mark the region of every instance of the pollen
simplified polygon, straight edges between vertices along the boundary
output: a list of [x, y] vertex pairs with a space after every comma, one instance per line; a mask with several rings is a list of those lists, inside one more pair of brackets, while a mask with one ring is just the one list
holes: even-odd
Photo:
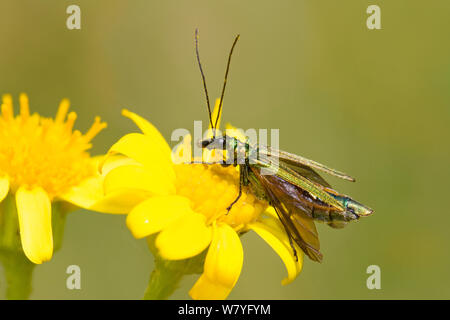
[[226, 223], [238, 231], [247, 224], [254, 222], [267, 207], [267, 202], [258, 199], [249, 191], [248, 187], [243, 186], [242, 195], [238, 201], [234, 204], [229, 212], [227, 209], [230, 205], [237, 197], [239, 193], [239, 172], [233, 166], [225, 167], [218, 165], [190, 164], [180, 164], [174, 166], [177, 177], [176, 184], [177, 194], [184, 196], [190, 199], [193, 210], [206, 216], [207, 223], [220, 222]]
[[38, 186], [44, 189], [51, 199], [65, 192], [71, 187], [76, 185], [86, 178], [94, 174], [96, 169], [91, 157], [87, 151], [92, 147], [90, 141], [107, 125], [98, 118], [85, 135], [77, 130], [73, 131], [73, 126], [77, 116], [75, 112], [69, 112], [69, 102], [66, 98], [61, 101], [55, 118], [45, 118], [35, 113], [30, 115], [28, 96], [21, 94], [19, 100], [20, 111], [18, 115], [14, 116], [13, 103], [11, 95], [4, 95], [2, 99], [0, 119], [0, 176], [7, 176], [10, 182], [11, 189], [14, 193], [20, 186], [34, 187]]

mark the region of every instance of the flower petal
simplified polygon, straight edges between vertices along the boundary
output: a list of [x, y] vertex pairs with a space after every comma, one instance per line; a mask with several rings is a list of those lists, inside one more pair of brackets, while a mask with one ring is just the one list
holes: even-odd
[[206, 257], [204, 268], [204, 272], [192, 288], [189, 293], [193, 299], [226, 299], [229, 294], [235, 285], [240, 275], [243, 263], [243, 250], [241, 242], [237, 233], [227, 224], [223, 224], [214, 227], [213, 238]]
[[130, 119], [139, 127], [142, 132], [161, 148], [163, 152], [170, 153], [171, 149], [162, 135], [157, 128], [150, 123], [150, 122], [136, 114], [125, 109], [123, 109], [122, 114]]
[[191, 143], [192, 139], [191, 134], [186, 134], [183, 138], [182, 142], [175, 147], [172, 153], [172, 160], [173, 164], [191, 163], [192, 159], [192, 147]]
[[203, 273], [196, 282], [189, 292], [189, 294], [193, 299], [198, 300], [223, 300], [227, 298], [231, 291], [233, 287], [230, 288], [212, 280], [211, 280]]
[[124, 191], [116, 191], [109, 194], [100, 199], [87, 209], [95, 211], [104, 213], [117, 214], [126, 214], [130, 212], [136, 205], [148, 198], [148, 193], [144, 191], [136, 190], [126, 190]]
[[30, 190], [24, 187], [20, 187], [16, 193], [16, 201], [22, 246], [25, 254], [33, 263], [40, 264], [51, 259], [53, 251], [53, 241], [51, 215], [51, 202], [46, 192], [42, 189], [38, 187]]
[[226, 123], [226, 135], [229, 136], [234, 137], [241, 141], [245, 141], [247, 140], [247, 136], [245, 135], [243, 130], [235, 127], [229, 123]]
[[96, 156], [92, 158], [94, 162], [95, 167], [98, 168], [98, 173], [104, 176], [109, 173], [112, 169], [124, 165], [141, 165], [140, 163], [132, 159], [122, 155], [118, 154], [105, 154], [107, 155]]
[[[219, 115], [220, 98], [218, 98], [215, 100], [215, 104], [211, 115], [213, 126], [215, 123], [217, 118], [218, 118], [217, 123], [217, 127], [214, 129], [219, 129], [220, 127], [222, 113], [223, 109], [223, 104]], [[206, 137], [211, 138], [213, 137], [213, 131], [211, 125], [211, 123], [209, 123], [208, 130], [206, 134]]]
[[[205, 162], [218, 162], [222, 160], [223, 158], [223, 152], [227, 153], [225, 152], [227, 151], [220, 151], [217, 149], [210, 150], [206, 148], [204, 148], [202, 154], [202, 161]], [[213, 125], [218, 117], [216, 130], [219, 130], [220, 126], [222, 112], [223, 108], [220, 110], [220, 114], [219, 115], [220, 98], [215, 99], [215, 105], [213, 109], [213, 110], [211, 117]], [[206, 138], [212, 138], [214, 133], [213, 129], [212, 131], [211, 122], [206, 133]]]
[[110, 148], [109, 153], [119, 153], [133, 159], [147, 167], [151, 171], [162, 171], [171, 181], [175, 181], [175, 173], [172, 167], [171, 154], [170, 150], [167, 152], [145, 135], [137, 133], [132, 133], [124, 136]]
[[169, 260], [178, 260], [192, 257], [202, 252], [211, 242], [211, 228], [205, 225], [206, 219], [204, 215], [196, 213], [192, 213], [183, 216], [172, 223], [162, 230], [156, 239], [155, 244], [162, 258]]
[[256, 232], [259, 236], [265, 240], [280, 257], [284, 263], [288, 273], [288, 276], [282, 280], [282, 284], [285, 285], [291, 283], [298, 275], [301, 272], [303, 264], [303, 252], [299, 247], [295, 245], [298, 258], [297, 262], [295, 258], [287, 235], [282, 225], [279, 220], [271, 215], [268, 215], [267, 218], [260, 220], [249, 225], [249, 228]]
[[167, 195], [176, 193], [175, 185], [170, 181], [166, 177], [160, 170], [156, 171], [151, 171], [140, 165], [125, 165], [117, 167], [109, 172], [104, 179], [104, 193], [107, 195], [115, 191], [126, 191], [130, 190], [143, 191], [148, 191], [149, 196], [158, 195]]
[[3, 176], [5, 177], [0, 177], [0, 202], [2, 202], [5, 197], [6, 197], [9, 191], [10, 185], [10, 184], [9, 180], [7, 176]]
[[144, 201], [135, 207], [128, 215], [126, 221], [128, 227], [135, 238], [141, 238], [160, 231], [168, 225], [182, 216], [193, 212], [192, 211], [189, 199], [184, 197], [174, 195], [172, 196], [167, 196], [153, 197]]
[[58, 197], [65, 201], [66, 201], [82, 208], [105, 213], [120, 214], [124, 214], [128, 213], [138, 204], [149, 197], [149, 192], [144, 190], [134, 190], [134, 189], [114, 191], [106, 195], [104, 193], [103, 183], [104, 179], [102, 176], [98, 175], [85, 180], [76, 186], [73, 187], [63, 194]]

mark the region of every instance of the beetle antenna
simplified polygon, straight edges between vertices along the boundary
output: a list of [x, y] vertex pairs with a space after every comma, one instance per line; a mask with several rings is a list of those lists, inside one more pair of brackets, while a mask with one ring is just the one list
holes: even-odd
[[195, 32], [195, 44], [196, 54], [197, 60], [201, 75], [205, 94], [206, 98], [208, 112], [210, 123], [210, 125], [213, 131], [215, 137], [215, 126], [213, 126], [211, 109], [209, 97], [206, 83], [206, 79], [203, 70], [202, 65], [200, 60], [198, 44], [198, 37], [199, 39], [198, 29], [196, 29]]
[[220, 116], [223, 103], [223, 100], [226, 86], [227, 82], [228, 75], [230, 66], [232, 54], [235, 46], [240, 37], [240, 35], [238, 34], [235, 39], [231, 48], [228, 59], [226, 71], [225, 75], [224, 82], [221, 95], [220, 102], [219, 106], [218, 113], [215, 123], [214, 128], [216, 127]]

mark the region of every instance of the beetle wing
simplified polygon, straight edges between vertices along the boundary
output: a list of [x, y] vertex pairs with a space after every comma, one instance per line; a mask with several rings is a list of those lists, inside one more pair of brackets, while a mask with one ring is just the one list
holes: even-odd
[[275, 209], [280, 220], [285, 228], [288, 235], [304, 252], [308, 257], [314, 261], [321, 262], [323, 257], [320, 251], [320, 243], [314, 220], [310, 217], [312, 208], [307, 206], [303, 200], [302, 195], [297, 187], [274, 175], [261, 175], [258, 168], [251, 167], [252, 172], [257, 178], [263, 187], [271, 204]]

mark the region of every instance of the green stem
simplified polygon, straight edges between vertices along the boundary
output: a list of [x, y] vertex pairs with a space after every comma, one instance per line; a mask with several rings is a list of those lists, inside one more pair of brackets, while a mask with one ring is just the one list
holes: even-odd
[[203, 273], [203, 266], [206, 254], [206, 250], [200, 254], [191, 258], [183, 260], [165, 260], [160, 257], [155, 246], [155, 242], [156, 236], [152, 236], [147, 238], [149, 247], [155, 258], [155, 267], [151, 274], [147, 288], [143, 298], [145, 300], [166, 300], [172, 295], [179, 286], [180, 280], [186, 275]]
[[8, 195], [0, 204], [0, 261], [3, 267], [7, 285], [6, 294], [6, 299], [28, 299], [31, 293], [31, 289], [32, 275], [35, 265], [28, 260], [24, 254], [21, 247], [19, 232], [19, 227], [15, 199], [12, 195]]
[[19, 231], [19, 223], [18, 219], [16, 206], [15, 199], [12, 195], [8, 195], [0, 204], [0, 249], [12, 250], [14, 251], [22, 247], [21, 246]]
[[178, 287], [180, 282], [184, 275], [184, 273], [170, 265], [170, 262], [163, 263], [163, 262], [155, 263], [155, 269], [151, 272], [150, 280], [143, 298], [145, 300], [165, 300], [169, 298]]
[[[29, 261], [23, 252], [20, 239], [18, 216], [14, 196], [10, 194], [0, 203], [0, 262], [3, 267], [7, 284], [6, 295], [7, 299], [28, 299], [31, 293], [32, 287], [32, 276], [35, 265]], [[67, 212], [69, 208], [65, 203], [59, 202], [52, 203], [52, 221], [54, 252], [61, 248]]]
[[31, 293], [32, 287], [32, 275], [35, 265], [27, 259], [22, 252], [4, 251], [0, 251], [0, 260], [2, 263], [7, 283], [6, 298], [10, 300], [21, 300], [28, 299]]
[[65, 226], [66, 219], [68, 212], [68, 208], [66, 208], [66, 203], [62, 202], [54, 202], [52, 205], [52, 230], [53, 234], [54, 252], [58, 251], [61, 248], [62, 244]]

